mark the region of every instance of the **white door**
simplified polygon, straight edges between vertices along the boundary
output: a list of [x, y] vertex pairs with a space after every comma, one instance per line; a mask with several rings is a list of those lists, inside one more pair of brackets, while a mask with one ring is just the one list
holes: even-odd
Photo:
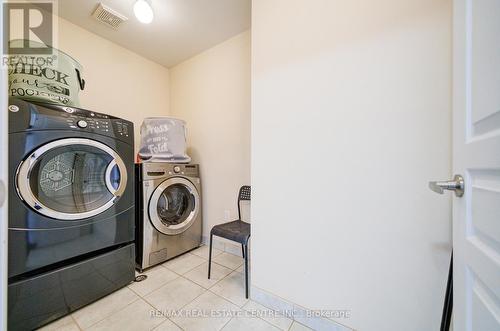
[[454, 0], [453, 95], [453, 173], [463, 175], [465, 182], [465, 195], [461, 198], [455, 197], [453, 201], [454, 294], [453, 321], [454, 331], [500, 331], [500, 0]]

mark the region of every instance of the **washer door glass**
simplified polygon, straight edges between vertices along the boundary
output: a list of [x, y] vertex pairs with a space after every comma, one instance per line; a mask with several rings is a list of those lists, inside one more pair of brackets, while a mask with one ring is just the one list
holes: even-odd
[[64, 139], [47, 144], [37, 150], [21, 164], [17, 182], [21, 197], [33, 208], [44, 215], [63, 220], [72, 220], [86, 218], [101, 213], [113, 205], [116, 198], [122, 193], [126, 179], [126, 173], [124, 164], [115, 152], [106, 145], [87, 139]]
[[153, 193], [150, 202], [149, 211], [151, 220], [156, 229], [162, 233], [172, 235], [181, 233], [185, 231], [192, 225], [196, 218], [200, 208], [199, 195], [196, 188], [188, 179], [180, 178], [171, 178], [166, 180], [159, 185]]
[[185, 221], [194, 209], [195, 205], [195, 201], [193, 196], [185, 185], [179, 184], [175, 184], [167, 187], [162, 193], [158, 201], [157, 208], [159, 218], [166, 226], [182, 224]]

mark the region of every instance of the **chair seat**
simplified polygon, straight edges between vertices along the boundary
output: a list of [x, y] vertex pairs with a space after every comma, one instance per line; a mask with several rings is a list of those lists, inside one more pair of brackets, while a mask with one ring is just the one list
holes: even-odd
[[242, 244], [247, 244], [248, 240], [250, 236], [250, 224], [240, 220], [236, 220], [231, 222], [220, 224], [213, 227], [211, 231], [211, 234], [231, 240], [238, 242]]

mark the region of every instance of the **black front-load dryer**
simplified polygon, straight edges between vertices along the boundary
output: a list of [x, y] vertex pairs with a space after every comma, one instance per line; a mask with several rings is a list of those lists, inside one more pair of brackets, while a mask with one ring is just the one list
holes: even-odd
[[133, 126], [131, 122], [108, 115], [81, 109], [47, 104], [31, 103], [17, 99], [9, 99], [9, 260], [8, 273], [9, 329], [16, 330], [34, 329], [97, 299], [129, 283], [134, 277], [134, 149]]

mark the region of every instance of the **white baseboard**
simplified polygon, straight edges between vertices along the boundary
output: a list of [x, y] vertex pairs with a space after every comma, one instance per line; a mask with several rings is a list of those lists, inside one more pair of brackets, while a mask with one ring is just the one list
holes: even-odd
[[338, 323], [326, 317], [310, 316], [310, 310], [279, 297], [264, 290], [252, 285], [250, 294], [251, 299], [270, 309], [281, 312], [286, 316], [314, 330], [325, 331], [353, 331], [353, 329]]
[[[338, 323], [331, 319], [325, 317], [311, 316], [307, 313], [311, 312], [311, 311], [301, 306], [288, 301], [266, 291], [255, 286], [251, 285], [250, 293], [251, 299], [271, 309], [282, 312], [290, 318], [314, 330], [325, 331], [353, 331], [353, 329]], [[238, 256], [242, 256], [241, 245], [237, 243], [221, 238], [214, 236], [213, 239], [213, 248]], [[202, 239], [203, 244], [209, 246], [209, 237], [203, 236]]]

